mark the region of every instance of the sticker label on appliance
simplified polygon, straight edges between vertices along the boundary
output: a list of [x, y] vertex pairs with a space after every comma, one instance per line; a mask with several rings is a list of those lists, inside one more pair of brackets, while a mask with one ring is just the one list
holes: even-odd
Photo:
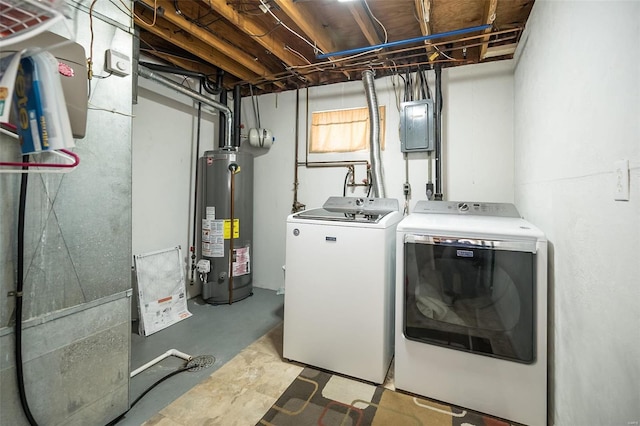
[[250, 254], [249, 247], [241, 247], [243, 248], [234, 249], [233, 274], [233, 276], [238, 276], [245, 275], [250, 273]]
[[223, 238], [224, 227], [223, 220], [218, 220], [202, 219], [202, 256], [211, 257], [224, 257], [224, 236]]
[[456, 250], [456, 253], [458, 257], [461, 257], [470, 258], [474, 257], [474, 252], [469, 250]]
[[337, 238], [335, 237], [326, 236], [325, 239], [325, 241], [330, 242], [336, 242], [337, 240]]
[[[229, 219], [225, 219], [224, 222], [224, 239], [230, 239], [231, 231], [231, 220]], [[235, 239], [239, 238], [239, 229], [240, 227], [239, 223], [239, 219], [235, 218], [233, 223], [234, 227], [233, 232], [233, 238]]]
[[205, 210], [206, 211], [205, 218], [205, 219], [210, 220], [215, 220], [216, 216], [215, 215], [215, 207], [213, 206], [207, 206]]

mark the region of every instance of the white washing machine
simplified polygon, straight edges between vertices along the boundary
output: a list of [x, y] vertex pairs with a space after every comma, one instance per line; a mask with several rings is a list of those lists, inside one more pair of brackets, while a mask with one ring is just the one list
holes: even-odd
[[545, 425], [547, 421], [547, 240], [540, 230], [520, 217], [512, 204], [423, 201], [397, 227], [395, 374], [395, 388], [528, 425]]
[[285, 358], [375, 383], [383, 383], [393, 355], [393, 321], [395, 277], [395, 232], [397, 223], [402, 219], [397, 199], [332, 197], [321, 208], [304, 211], [291, 215], [287, 219], [283, 354]]

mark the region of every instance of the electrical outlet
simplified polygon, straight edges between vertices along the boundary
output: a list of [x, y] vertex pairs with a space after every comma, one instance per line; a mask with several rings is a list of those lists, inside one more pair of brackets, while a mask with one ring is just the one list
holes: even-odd
[[614, 163], [614, 199], [618, 201], [629, 201], [629, 164], [628, 160], [619, 160]]

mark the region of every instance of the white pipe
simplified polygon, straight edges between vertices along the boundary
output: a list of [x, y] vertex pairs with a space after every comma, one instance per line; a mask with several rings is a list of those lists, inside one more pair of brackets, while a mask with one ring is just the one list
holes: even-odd
[[193, 357], [189, 355], [179, 351], [175, 349], [170, 349], [163, 354], [150, 361], [137, 369], [131, 372], [130, 377], [132, 378], [143, 371], [170, 356], [175, 356], [185, 360], [190, 361]]

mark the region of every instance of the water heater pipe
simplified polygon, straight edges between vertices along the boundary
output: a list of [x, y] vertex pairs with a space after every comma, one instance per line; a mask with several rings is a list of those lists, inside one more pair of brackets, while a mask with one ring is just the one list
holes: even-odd
[[234, 246], [234, 221], [235, 207], [234, 203], [235, 195], [235, 175], [239, 169], [238, 164], [232, 163], [228, 166], [230, 173], [230, 226], [229, 249], [229, 265], [228, 280], [229, 306], [233, 301], [233, 268]]
[[370, 124], [370, 157], [372, 169], [372, 184], [374, 191], [373, 196], [377, 198], [385, 198], [384, 182], [381, 164], [380, 149], [380, 120], [377, 99], [375, 91], [373, 70], [365, 70], [362, 74], [369, 112]]
[[142, 65], [138, 65], [138, 75], [158, 83], [164, 86], [172, 89], [189, 97], [194, 100], [207, 105], [226, 115], [226, 140], [224, 148], [227, 149], [234, 149], [232, 142], [233, 114], [229, 107], [183, 86], [172, 80], [148, 69]]
[[[222, 148], [225, 144], [226, 136], [226, 128], [225, 126], [226, 122], [226, 118], [222, 113], [219, 117], [218, 140], [218, 148]], [[227, 97], [228, 95], [226, 90], [223, 90], [219, 96], [219, 102], [224, 105], [228, 105]]]
[[233, 109], [234, 113], [233, 128], [234, 129], [233, 136], [233, 146], [239, 149], [241, 142], [241, 134], [240, 130], [241, 124], [241, 117], [240, 113], [241, 109], [241, 86], [238, 84], [234, 86], [233, 93]]

